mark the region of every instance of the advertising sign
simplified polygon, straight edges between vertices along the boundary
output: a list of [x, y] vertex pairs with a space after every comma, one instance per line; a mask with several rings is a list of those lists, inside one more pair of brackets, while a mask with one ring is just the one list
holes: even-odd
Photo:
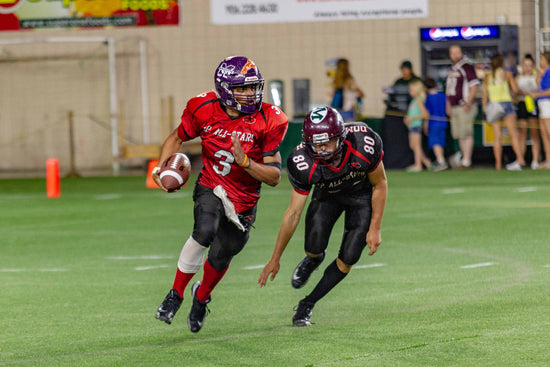
[[104, 27], [162, 25], [179, 25], [179, 0], [0, 0], [0, 31], [13, 31], [29, 29], [45, 28]]
[[441, 27], [421, 28], [420, 31], [422, 41], [440, 41], [459, 40], [482, 39], [492, 39], [500, 37], [499, 26], [495, 25], [484, 25], [480, 26], [469, 26], [447, 27]]
[[212, 23], [217, 25], [263, 23], [330, 21], [400, 18], [415, 18], [428, 17], [428, 0], [395, 0], [391, 1], [383, 0], [211, 0], [210, 3]]

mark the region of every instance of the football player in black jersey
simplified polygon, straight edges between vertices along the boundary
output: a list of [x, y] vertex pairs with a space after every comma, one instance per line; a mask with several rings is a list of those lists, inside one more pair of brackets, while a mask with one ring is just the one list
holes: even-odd
[[387, 179], [382, 161], [383, 151], [381, 138], [363, 122], [355, 122], [344, 124], [342, 117], [335, 109], [326, 106], [311, 110], [304, 119], [303, 130], [303, 141], [289, 156], [287, 162], [288, 177], [293, 187], [289, 206], [284, 215], [272, 256], [264, 268], [258, 280], [259, 286], [265, 286], [267, 279], [274, 279], [280, 268], [280, 258], [296, 229], [311, 189], [315, 186], [306, 216], [305, 231], [305, 248], [306, 256], [297, 266], [292, 276], [292, 284], [294, 288], [300, 288], [304, 286], [312, 273], [323, 260], [333, 226], [342, 213], [346, 213], [344, 233], [338, 256], [326, 269], [321, 279], [310, 294], [300, 301], [293, 319], [293, 326], [311, 326], [310, 318], [314, 305], [343, 279], [359, 259], [365, 246], [369, 247], [369, 255], [373, 255], [377, 250], [381, 242], [381, 225], [387, 194]]

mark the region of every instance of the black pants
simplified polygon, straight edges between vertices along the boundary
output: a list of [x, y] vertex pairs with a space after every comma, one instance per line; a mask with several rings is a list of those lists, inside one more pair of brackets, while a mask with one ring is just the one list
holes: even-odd
[[330, 235], [335, 223], [343, 212], [345, 212], [345, 219], [344, 232], [338, 256], [341, 261], [348, 265], [353, 265], [357, 263], [366, 245], [366, 235], [370, 225], [372, 209], [371, 195], [353, 196], [330, 196], [321, 200], [314, 194], [306, 214], [305, 250], [313, 254], [319, 254], [327, 248]]
[[[208, 258], [211, 265], [217, 270], [225, 269], [229, 264], [233, 256], [237, 255], [244, 247], [248, 240], [249, 236], [249, 230], [244, 232], [239, 229], [231, 222], [226, 218], [223, 206], [221, 201], [218, 197], [214, 195], [213, 190], [200, 185], [195, 185], [193, 196], [194, 204], [194, 225], [192, 237], [202, 246], [209, 248]], [[241, 221], [248, 230], [255, 220], [256, 212], [256, 206], [239, 214]]]

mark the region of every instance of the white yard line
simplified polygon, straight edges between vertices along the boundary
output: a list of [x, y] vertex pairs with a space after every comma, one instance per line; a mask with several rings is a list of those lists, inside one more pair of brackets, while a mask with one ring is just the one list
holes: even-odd
[[122, 198], [122, 195], [120, 194], [115, 193], [111, 194], [107, 194], [97, 195], [93, 196], [94, 200], [113, 200]]
[[6, 273], [15, 272], [24, 272], [25, 270], [26, 269], [14, 268], [0, 268], [0, 272]]
[[386, 264], [380, 263], [372, 263], [374, 264], [369, 264], [353, 266], [353, 269], [358, 269], [373, 268], [386, 266]]
[[533, 192], [537, 191], [537, 187], [520, 187], [516, 189], [516, 191], [522, 193], [529, 192]]
[[[30, 271], [47, 272], [65, 272], [69, 270], [62, 268], [43, 268], [41, 269], [33, 269]], [[21, 268], [0, 268], [0, 272], [3, 273], [28, 272], [29, 270]]]
[[486, 267], [495, 265], [495, 263], [491, 262], [484, 262], [486, 263], [481, 263], [466, 265], [460, 266], [461, 269], [469, 269], [481, 267]]
[[45, 268], [37, 270], [40, 272], [66, 272], [67, 270], [68, 269], [60, 268]]
[[157, 255], [144, 255], [140, 256], [111, 256], [106, 258], [106, 259], [111, 260], [156, 260], [173, 259], [174, 257], [175, 256]]
[[170, 266], [166, 264], [162, 264], [160, 265], [148, 266], [136, 267], [135, 270], [138, 271], [155, 270], [153, 269], [167, 268]]
[[263, 269], [265, 265], [266, 264], [262, 264], [258, 265], [252, 265], [243, 267], [243, 270], [248, 270]]
[[442, 192], [444, 194], [453, 194], [464, 193], [465, 191], [465, 189], [463, 188], [446, 188], [448, 189], [443, 189]]

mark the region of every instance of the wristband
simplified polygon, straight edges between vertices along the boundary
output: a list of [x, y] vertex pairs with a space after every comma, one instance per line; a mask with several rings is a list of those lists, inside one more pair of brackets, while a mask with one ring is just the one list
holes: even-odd
[[157, 166], [153, 168], [152, 173], [153, 174], [158, 174], [160, 170], [160, 167]]
[[250, 163], [247, 167], [246, 164], [248, 160], [248, 157], [245, 153], [245, 158], [242, 164], [240, 164], [238, 165], [244, 168], [248, 168], [250, 165]]

